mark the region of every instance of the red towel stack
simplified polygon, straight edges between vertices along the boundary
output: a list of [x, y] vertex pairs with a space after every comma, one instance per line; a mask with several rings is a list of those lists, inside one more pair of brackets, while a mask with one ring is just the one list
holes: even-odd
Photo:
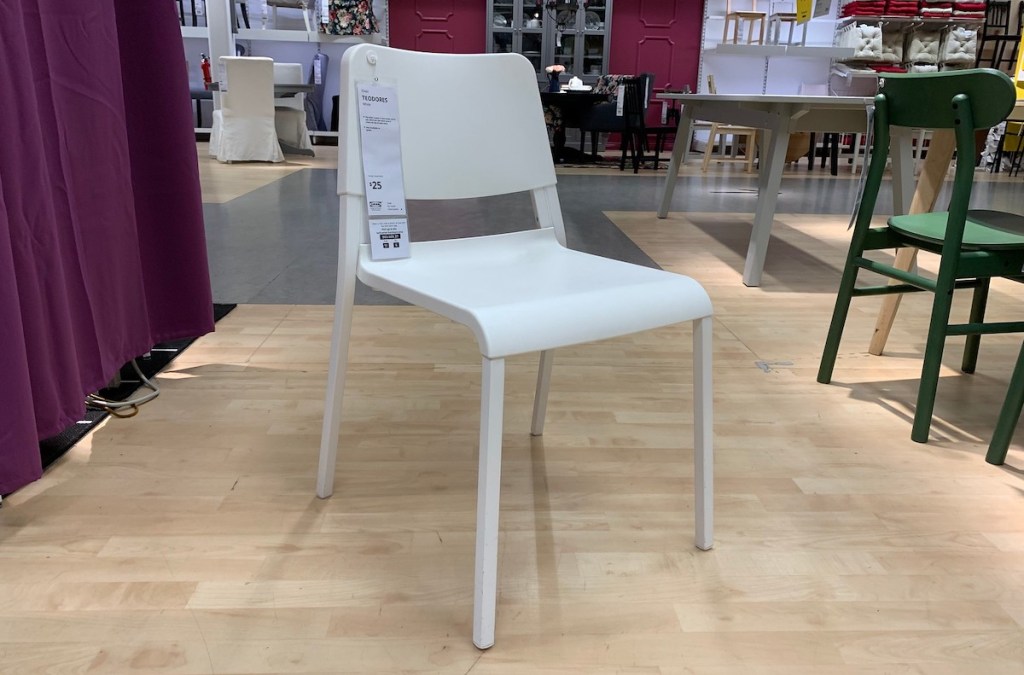
[[903, 73], [907, 72], [907, 68], [898, 65], [880, 64], [870, 64], [870, 68], [876, 72], [881, 73]]
[[986, 2], [953, 2], [953, 16], [966, 19], [985, 19], [986, 6]]
[[846, 4], [842, 7], [840, 15], [843, 17], [854, 16], [879, 16], [885, 14], [886, 0], [856, 0]]
[[918, 14], [919, 4], [918, 0], [888, 0], [885, 15], [896, 16], [915, 16]]

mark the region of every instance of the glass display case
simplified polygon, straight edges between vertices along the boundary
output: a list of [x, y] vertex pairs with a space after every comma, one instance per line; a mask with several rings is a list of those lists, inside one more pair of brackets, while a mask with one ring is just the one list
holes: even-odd
[[613, 0], [489, 0], [487, 18], [487, 47], [489, 52], [513, 52], [522, 54], [530, 60], [538, 74], [538, 79], [544, 80], [544, 67], [557, 64], [565, 67], [564, 82], [574, 75], [589, 83], [607, 72]]

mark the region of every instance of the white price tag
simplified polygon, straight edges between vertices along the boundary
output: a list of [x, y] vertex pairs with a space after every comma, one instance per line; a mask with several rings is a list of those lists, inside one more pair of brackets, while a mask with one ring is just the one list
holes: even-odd
[[320, 17], [321, 23], [325, 24], [329, 23], [329, 0], [319, 0], [319, 5]]
[[616, 88], [616, 116], [622, 117], [624, 113], [624, 97], [625, 87], [620, 85]]
[[395, 218], [391, 219], [378, 219], [369, 221], [369, 230], [371, 249], [371, 259], [376, 260], [383, 260], [405, 258], [409, 257], [410, 253], [408, 238], [408, 224], [406, 218]]
[[401, 153], [401, 144], [397, 90], [394, 86], [373, 82], [361, 82], [356, 84], [360, 125], [360, 135], [367, 211], [370, 221], [371, 256], [374, 260], [404, 258], [410, 256]]
[[375, 83], [357, 83], [364, 179], [369, 216], [406, 216], [406, 209], [402, 170], [397, 90], [392, 86]]
[[226, 64], [222, 63], [218, 63], [217, 70], [218, 68], [219, 81], [218, 88], [219, 92], [223, 93], [228, 91], [228, 78]]
[[314, 70], [314, 85], [321, 85], [323, 82], [322, 63], [322, 59], [318, 56], [314, 58], [313, 66]]

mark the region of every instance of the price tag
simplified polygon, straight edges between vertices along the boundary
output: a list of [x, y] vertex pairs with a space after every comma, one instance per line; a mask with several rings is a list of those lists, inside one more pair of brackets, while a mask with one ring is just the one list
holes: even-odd
[[369, 221], [369, 230], [371, 249], [371, 259], [376, 260], [383, 260], [405, 258], [409, 257], [410, 253], [408, 238], [408, 224], [406, 218], [396, 218], [392, 219], [373, 219]]
[[323, 83], [322, 72], [322, 59], [318, 56], [314, 57], [313, 67], [314, 69], [314, 84], [319, 86]]
[[329, 24], [329, 0], [319, 0], [319, 4], [320, 18], [322, 24]]
[[218, 87], [219, 92], [223, 93], [228, 91], [228, 77], [226, 64], [219, 62], [217, 67], [219, 76], [218, 78], [219, 82]]
[[404, 258], [410, 255], [402, 166], [397, 88], [393, 86], [374, 82], [356, 83], [360, 124], [360, 135], [367, 211], [370, 221], [371, 255], [374, 260]]
[[624, 97], [625, 87], [620, 85], [616, 89], [616, 116], [622, 117], [624, 113]]

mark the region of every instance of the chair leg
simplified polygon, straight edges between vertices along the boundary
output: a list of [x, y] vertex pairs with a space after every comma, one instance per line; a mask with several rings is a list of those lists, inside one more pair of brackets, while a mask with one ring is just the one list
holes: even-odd
[[710, 130], [707, 144], [705, 148], [702, 166], [702, 172], [706, 173], [714, 148], [717, 132], [718, 125], [716, 123], [712, 123]]
[[[356, 280], [355, 269], [359, 244], [358, 239], [346, 238], [342, 227], [342, 237], [339, 243], [339, 266], [336, 290], [335, 312], [322, 433], [317, 478], [317, 497], [326, 498], [332, 494], [340, 428], [343, 397], [345, 386]], [[362, 206], [354, 197], [343, 198], [341, 207], [346, 218], [362, 218]]]
[[708, 550], [713, 546], [713, 397], [712, 374], [712, 338], [713, 316], [709, 316], [693, 321], [694, 409], [694, 479], [695, 501], [695, 544], [699, 549]]
[[856, 251], [851, 248], [846, 261], [843, 274], [837, 294], [836, 302], [817, 375], [817, 383], [828, 384], [831, 380], [836, 358], [847, 318], [859, 269], [853, 262], [854, 258], [860, 255], [861, 251]]
[[503, 413], [503, 397], [505, 366], [504, 359], [484, 359], [482, 367], [482, 384], [478, 487], [473, 634], [473, 642], [479, 649], [486, 649], [494, 645], [496, 603], [500, 478]]
[[940, 268], [940, 279], [935, 293], [927, 338], [911, 437], [917, 443], [927, 443], [933, 413], [939, 375], [952, 302], [954, 278], [943, 283], [942, 272]]
[[[990, 283], [990, 278], [980, 280], [980, 284], [974, 289], [969, 319], [969, 323], [982, 323], [986, 312]], [[967, 335], [961, 370], [966, 373], [974, 373], [976, 366], [980, 343], [981, 334]]]
[[531, 427], [531, 435], [536, 436], [542, 435], [545, 421], [553, 358], [553, 350], [541, 351]]
[[986, 457], [986, 462], [996, 465], [1003, 465], [1013, 433], [1024, 407], [1024, 345], [1022, 345], [1015, 367], [1010, 379], [1009, 388], [1000, 413]]
[[746, 145], [747, 143], [746, 151], [747, 155], [746, 168], [746, 173], [753, 173], [753, 167], [756, 154], [757, 140], [757, 131], [747, 136]]

